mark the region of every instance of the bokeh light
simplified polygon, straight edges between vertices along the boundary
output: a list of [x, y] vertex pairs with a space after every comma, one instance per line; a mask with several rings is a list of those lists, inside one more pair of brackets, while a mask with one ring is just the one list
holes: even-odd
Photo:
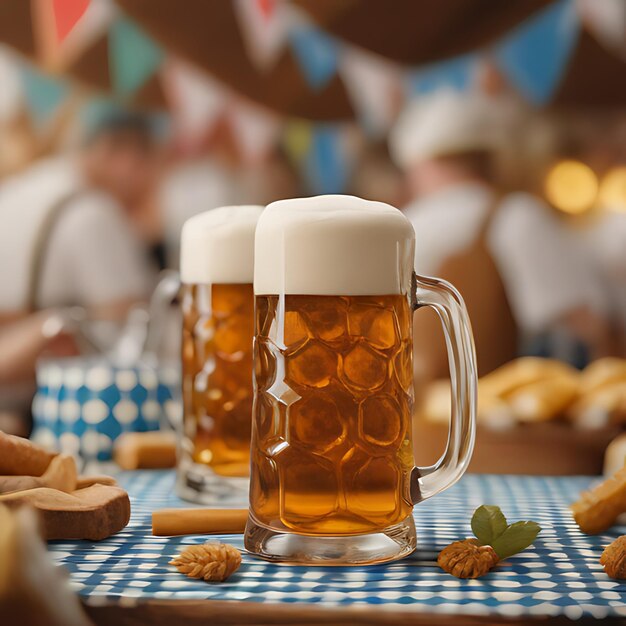
[[608, 171], [601, 181], [598, 197], [601, 207], [607, 210], [619, 212], [626, 212], [626, 166], [619, 166]]
[[549, 171], [545, 180], [545, 193], [548, 200], [555, 208], [570, 214], [581, 214], [591, 209], [596, 200], [598, 192], [598, 180], [593, 170], [580, 161], [570, 160], [564, 160], [553, 166]]

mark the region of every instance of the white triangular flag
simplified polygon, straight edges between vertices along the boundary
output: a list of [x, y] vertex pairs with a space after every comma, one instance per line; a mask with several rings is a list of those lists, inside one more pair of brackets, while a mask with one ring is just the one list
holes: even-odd
[[3, 45], [0, 45], [0, 83], [3, 87], [0, 91], [0, 125], [14, 120], [20, 112], [22, 108], [24, 95], [24, 89], [20, 77], [18, 59], [12, 51]]
[[339, 71], [363, 126], [368, 133], [376, 137], [384, 135], [389, 128], [399, 109], [402, 91], [401, 84], [401, 71], [400, 67], [374, 54], [369, 53], [347, 45], [342, 52], [339, 64]]
[[620, 53], [622, 57], [626, 58], [626, 2], [622, 0], [577, 0], [577, 6], [578, 12], [582, 19], [602, 42]]
[[[260, 71], [268, 71], [275, 64], [287, 41], [290, 24], [289, 10], [282, 2], [275, 0], [236, 0], [233, 5], [239, 22], [243, 40], [250, 59]], [[265, 7], [266, 3], [270, 7]]]
[[262, 160], [270, 151], [277, 140], [280, 129], [280, 122], [277, 116], [255, 105], [239, 100], [235, 100], [228, 110], [230, 125], [234, 139], [238, 147], [243, 160], [248, 163], [256, 163]]
[[173, 116], [175, 133], [185, 144], [194, 143], [201, 140], [226, 107], [226, 103], [231, 96], [229, 92], [215, 80], [206, 73], [176, 58], [169, 58], [164, 65], [163, 72], [163, 80], [166, 97], [171, 108]]

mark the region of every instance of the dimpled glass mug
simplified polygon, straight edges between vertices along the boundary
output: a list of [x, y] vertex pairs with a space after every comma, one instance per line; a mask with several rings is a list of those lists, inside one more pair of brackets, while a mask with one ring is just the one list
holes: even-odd
[[182, 338], [183, 430], [179, 448], [177, 493], [183, 498], [198, 502], [211, 503], [247, 493], [248, 485], [252, 399], [252, 345], [254, 321], [253, 270], [254, 232], [262, 206], [234, 206], [214, 209], [193, 217], [185, 222], [181, 238], [181, 270], [183, 323]]
[[[412, 506], [452, 485], [465, 471], [473, 451], [476, 403], [476, 364], [471, 331], [463, 301], [451, 285], [437, 279], [417, 277], [413, 271], [415, 236], [411, 224], [401, 212], [388, 205], [344, 195], [278, 201], [268, 206], [258, 221], [255, 242], [255, 389], [251, 447], [250, 514], [244, 537], [247, 551], [269, 560], [323, 565], [379, 563], [404, 557], [417, 547]], [[423, 305], [433, 307], [440, 316], [448, 347], [453, 393], [452, 415], [448, 447], [439, 461], [431, 467], [415, 467], [411, 438], [411, 420], [413, 404], [412, 312]]]

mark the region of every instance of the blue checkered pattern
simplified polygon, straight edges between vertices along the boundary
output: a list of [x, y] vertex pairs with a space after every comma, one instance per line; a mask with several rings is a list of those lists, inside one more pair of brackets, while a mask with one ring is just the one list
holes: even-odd
[[180, 383], [180, 376], [176, 368], [153, 368], [147, 365], [127, 367], [117, 366], [102, 358], [77, 358], [44, 361], [38, 366], [37, 377], [38, 388], [32, 407], [34, 422], [33, 440], [46, 447], [90, 461], [105, 461], [110, 459], [114, 440], [124, 432], [140, 432], [157, 430], [164, 424], [174, 421], [181, 407], [176, 401], [176, 390]]
[[[244, 554], [241, 568], [227, 581], [216, 585], [189, 579], [167, 564], [185, 546], [210, 539], [204, 535], [173, 538], [151, 537], [151, 511], [164, 507], [189, 506], [173, 495], [173, 472], [136, 472], [121, 475], [121, 484], [129, 491], [133, 509], [130, 525], [121, 533], [103, 542], [54, 542], [49, 545], [54, 559], [70, 571], [72, 587], [88, 602], [155, 599], [164, 600], [190, 599], [227, 600], [271, 603], [314, 603], [331, 606], [376, 605], [406, 610], [510, 617], [525, 616], [565, 616], [572, 619], [587, 617], [626, 616], [626, 584], [608, 578], [598, 562], [603, 547], [626, 531], [623, 525], [595, 538], [581, 534], [566, 508], [593, 479], [581, 477], [565, 478], [466, 476], [454, 488], [414, 508], [419, 547], [415, 554], [401, 562], [367, 567], [297, 567], [271, 564]], [[533, 519], [544, 528], [532, 548], [499, 564], [492, 572], [478, 580], [458, 580], [440, 570], [436, 563], [437, 553], [451, 542], [471, 535], [469, 520], [476, 506], [497, 503], [510, 521]], [[210, 538], [243, 548], [242, 536], [219, 536]]]

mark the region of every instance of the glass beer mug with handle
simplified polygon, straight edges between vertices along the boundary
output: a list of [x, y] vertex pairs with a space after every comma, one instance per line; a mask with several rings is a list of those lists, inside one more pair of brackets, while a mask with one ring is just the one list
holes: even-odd
[[[244, 539], [247, 551], [273, 561], [314, 564], [367, 564], [394, 560], [412, 552], [416, 545], [412, 506], [452, 485], [464, 472], [472, 455], [475, 428], [476, 368], [473, 341], [465, 307], [456, 290], [441, 280], [417, 277], [413, 271], [415, 238], [411, 224], [400, 211], [386, 204], [343, 195], [279, 201], [269, 205], [258, 222], [255, 245], [255, 391], [251, 450], [250, 513]], [[411, 437], [413, 398], [412, 343], [412, 311], [422, 306], [433, 306], [441, 319], [449, 353], [453, 398], [449, 443], [441, 459], [431, 467], [415, 467]]]
[[248, 486], [249, 460], [252, 407], [252, 346], [254, 322], [253, 272], [254, 232], [263, 207], [251, 206], [218, 207], [185, 221], [181, 238], [181, 265], [183, 332], [182, 342], [183, 430], [179, 448], [177, 492], [183, 498], [199, 502], [210, 503], [238, 496], [244, 499]]

